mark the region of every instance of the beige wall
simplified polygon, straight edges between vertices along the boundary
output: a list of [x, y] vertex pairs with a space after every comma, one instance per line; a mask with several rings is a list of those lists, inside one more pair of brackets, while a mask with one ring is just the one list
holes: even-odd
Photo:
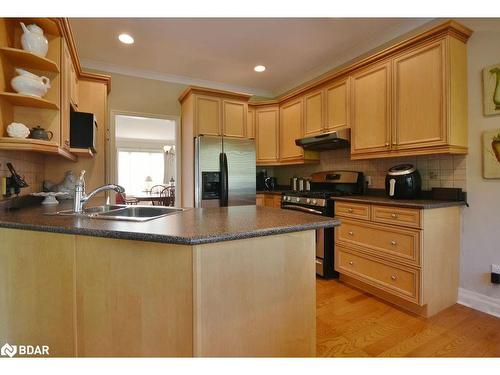
[[500, 180], [487, 180], [482, 178], [482, 163], [481, 136], [484, 131], [490, 129], [500, 129], [500, 116], [484, 117], [482, 110], [482, 69], [487, 66], [500, 63], [500, 20], [483, 21], [467, 20], [463, 22], [475, 31], [468, 44], [469, 138], [469, 154], [467, 158], [467, 188], [470, 207], [464, 210], [463, 236], [463, 244], [461, 262], [461, 287], [470, 291], [482, 294], [494, 299], [500, 308], [500, 285], [494, 285], [490, 283], [490, 265], [494, 263], [500, 265]]
[[101, 72], [112, 76], [111, 91], [108, 100], [110, 110], [118, 110], [132, 112], [138, 112], [151, 114], [180, 116], [180, 105], [178, 98], [182, 92], [187, 86], [185, 85], [161, 81], [106, 72]]

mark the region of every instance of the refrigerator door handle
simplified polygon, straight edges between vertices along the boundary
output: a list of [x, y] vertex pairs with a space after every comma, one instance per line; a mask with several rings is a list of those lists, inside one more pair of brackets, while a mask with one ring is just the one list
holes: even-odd
[[227, 207], [228, 205], [228, 170], [227, 157], [225, 153], [221, 153], [219, 158], [220, 166], [220, 184], [221, 188], [220, 197], [220, 207]]

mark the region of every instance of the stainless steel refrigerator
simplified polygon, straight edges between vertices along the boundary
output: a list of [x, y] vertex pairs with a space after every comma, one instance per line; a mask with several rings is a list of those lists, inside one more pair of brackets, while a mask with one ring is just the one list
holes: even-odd
[[219, 207], [245, 205], [256, 205], [256, 168], [255, 141], [246, 139], [236, 139], [208, 136], [200, 136], [195, 138], [195, 207]]

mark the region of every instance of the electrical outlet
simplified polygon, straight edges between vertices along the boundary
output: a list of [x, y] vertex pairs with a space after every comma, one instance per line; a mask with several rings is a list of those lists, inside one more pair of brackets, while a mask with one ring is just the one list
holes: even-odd
[[366, 175], [365, 180], [368, 186], [372, 186], [372, 176], [367, 176]]
[[498, 265], [492, 264], [491, 267], [491, 282], [495, 284], [500, 284], [500, 266]]

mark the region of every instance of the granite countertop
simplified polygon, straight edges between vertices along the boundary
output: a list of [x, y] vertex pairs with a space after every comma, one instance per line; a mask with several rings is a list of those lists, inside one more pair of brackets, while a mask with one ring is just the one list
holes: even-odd
[[371, 203], [375, 204], [407, 208], [428, 209], [467, 205], [465, 201], [452, 201], [446, 200], [424, 199], [394, 199], [379, 195], [354, 195], [352, 196], [348, 196], [336, 197], [330, 198], [336, 201], [343, 201], [359, 203]]
[[268, 190], [256, 191], [256, 194], [262, 194], [277, 195], [281, 195], [284, 191], [288, 191], [291, 189], [285, 189], [281, 190], [277, 189], [278, 190]]
[[[274, 208], [251, 206], [238, 206], [222, 208], [210, 208], [188, 209], [183, 212], [145, 222], [130, 222], [126, 221], [94, 219], [78, 216], [59, 216], [43, 214], [49, 212], [54, 212], [71, 208], [70, 201], [51, 207], [39, 205], [10, 210], [0, 211], [0, 227], [100, 237], [191, 245], [210, 243], [317, 229], [340, 225], [340, 221], [336, 219], [288, 210]], [[96, 199], [89, 207], [99, 205]]]

